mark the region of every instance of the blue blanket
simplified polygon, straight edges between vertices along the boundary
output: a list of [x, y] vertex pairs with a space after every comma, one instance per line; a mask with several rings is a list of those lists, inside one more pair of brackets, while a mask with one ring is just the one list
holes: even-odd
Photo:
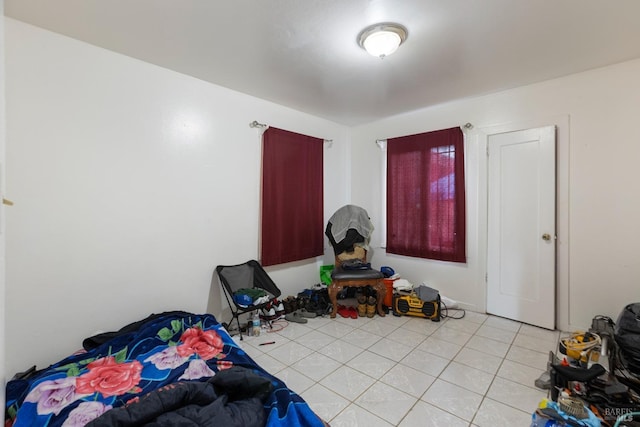
[[89, 351], [71, 356], [25, 379], [13, 380], [7, 384], [7, 420], [11, 420], [14, 426], [54, 426], [77, 427], [83, 426], [110, 409], [122, 406], [160, 388], [179, 381], [205, 381], [221, 370], [234, 366], [242, 366], [272, 380], [273, 390], [264, 406], [268, 426], [320, 427], [324, 424], [303, 399], [277, 378], [268, 373], [254, 362], [233, 340], [212, 315], [180, 314], [172, 313], [158, 316], [140, 325], [135, 330], [119, 334]]

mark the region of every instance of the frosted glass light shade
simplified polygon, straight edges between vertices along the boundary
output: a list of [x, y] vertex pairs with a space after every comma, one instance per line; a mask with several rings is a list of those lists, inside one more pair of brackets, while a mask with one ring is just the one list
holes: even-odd
[[388, 23], [376, 24], [366, 28], [361, 32], [358, 38], [359, 45], [365, 49], [370, 55], [383, 58], [395, 52], [402, 43], [406, 40], [407, 34], [406, 29], [398, 24]]
[[379, 31], [381, 32], [374, 33], [369, 36], [363, 41], [363, 45], [366, 51], [373, 56], [382, 57], [390, 55], [397, 50], [401, 42], [399, 35], [393, 32], [385, 31]]

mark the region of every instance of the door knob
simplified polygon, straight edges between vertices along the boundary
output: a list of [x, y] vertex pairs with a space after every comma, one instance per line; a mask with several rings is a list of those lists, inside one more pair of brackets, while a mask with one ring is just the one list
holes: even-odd
[[545, 241], [550, 241], [551, 239], [551, 238], [550, 234], [546, 233], [542, 235], [542, 239]]

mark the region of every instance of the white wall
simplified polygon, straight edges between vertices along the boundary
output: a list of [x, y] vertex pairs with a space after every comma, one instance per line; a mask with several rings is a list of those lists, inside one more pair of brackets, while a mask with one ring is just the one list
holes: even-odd
[[[259, 131], [248, 126], [252, 120], [334, 141], [325, 147], [325, 207], [327, 217], [348, 201], [348, 128], [33, 27], [11, 19], [6, 19], [7, 70], [7, 189], [15, 204], [7, 215], [7, 370], [10, 374], [36, 363], [41, 368], [81, 347], [81, 339], [101, 330], [113, 330], [153, 313], [178, 309], [219, 314], [223, 308], [217, 280], [209, 297], [213, 273], [217, 264], [234, 264], [258, 257], [258, 233], [261, 147]], [[322, 258], [268, 269], [286, 296], [320, 281], [318, 271]]]
[[379, 186], [381, 153], [374, 140], [463, 125], [469, 121], [475, 126], [466, 138], [466, 164], [468, 224], [468, 264], [460, 265], [389, 255], [380, 247], [374, 251], [374, 265], [391, 265], [413, 283], [428, 282], [447, 296], [463, 303], [468, 308], [482, 310], [485, 306], [484, 274], [486, 267], [486, 185], [484, 148], [482, 135], [500, 129], [504, 131], [551, 124], [558, 125], [558, 326], [565, 330], [588, 327], [593, 316], [600, 314], [616, 318], [626, 303], [639, 301], [640, 254], [640, 202], [637, 186], [640, 151], [640, 128], [637, 124], [640, 102], [640, 59], [612, 66], [486, 96], [454, 102], [394, 117], [352, 129], [352, 158], [352, 202], [367, 208], [378, 230], [383, 193]]
[[[6, 19], [7, 193], [17, 204], [7, 211], [6, 370], [9, 374], [33, 364], [43, 366], [79, 347], [81, 339], [99, 330], [110, 330], [154, 312], [173, 309], [219, 313], [222, 309], [217, 282], [210, 296], [213, 267], [257, 257], [260, 149], [258, 132], [247, 125], [253, 120], [335, 141], [325, 148], [325, 218], [348, 201], [365, 207], [381, 231], [380, 151], [374, 140], [471, 123], [476, 127], [467, 137], [468, 264], [459, 265], [388, 255], [380, 248], [373, 248], [373, 265], [390, 265], [415, 283], [426, 281], [470, 308], [484, 308], [485, 229], [483, 134], [496, 129], [508, 130], [550, 124], [558, 125], [559, 326], [566, 330], [587, 326], [596, 313], [615, 317], [625, 303], [638, 300], [640, 228], [636, 226], [640, 205], [634, 183], [640, 151], [640, 128], [635, 125], [640, 99], [640, 60], [487, 96], [453, 102], [350, 129], [14, 21]], [[332, 260], [330, 249], [322, 258], [268, 270], [286, 295], [317, 281], [318, 265]], [[374, 244], [379, 246], [380, 236], [374, 233]]]
[[[5, 212], [4, 205], [0, 203], [0, 383], [2, 386], [0, 392], [0, 407], [5, 407], [5, 389], [4, 385], [6, 381], [5, 368], [5, 298], [6, 290], [5, 257]], [[0, 199], [5, 193], [4, 188], [5, 178], [4, 174], [5, 168], [5, 137], [6, 133], [5, 124], [5, 74], [4, 61], [5, 57], [4, 40], [4, 21], [0, 18], [0, 166]], [[4, 12], [4, 0], [0, 0], [0, 12]]]

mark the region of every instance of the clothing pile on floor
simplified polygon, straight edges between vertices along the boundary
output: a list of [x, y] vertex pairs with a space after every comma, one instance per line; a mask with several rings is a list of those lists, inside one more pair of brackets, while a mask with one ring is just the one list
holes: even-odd
[[624, 307], [616, 322], [606, 316], [599, 315], [594, 317], [589, 331], [576, 331], [559, 339], [557, 355], [551, 352], [547, 372], [535, 381], [537, 387], [550, 389], [550, 400], [544, 400], [533, 414], [531, 427], [548, 426], [639, 426], [640, 417], [640, 303], [632, 303]]

